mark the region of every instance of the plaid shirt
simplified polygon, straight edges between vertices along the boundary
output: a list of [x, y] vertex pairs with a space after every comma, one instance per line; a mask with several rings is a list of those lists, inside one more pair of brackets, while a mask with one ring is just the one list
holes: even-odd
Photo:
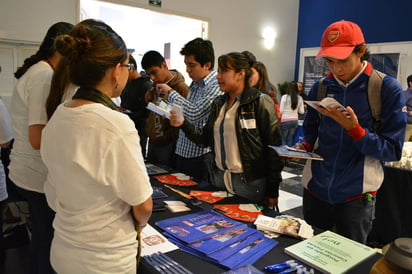
[[[169, 102], [183, 106], [183, 111], [185, 119], [197, 128], [202, 128], [207, 122], [212, 101], [218, 96], [223, 94], [220, 90], [217, 80], [217, 73], [214, 69], [211, 73], [199, 82], [194, 82], [190, 85], [188, 97], [185, 98], [175, 91], [171, 91], [168, 98]], [[191, 158], [198, 157], [210, 152], [210, 148], [201, 148], [187, 138], [183, 131], [179, 129], [179, 135], [176, 146], [176, 154], [185, 158]]]

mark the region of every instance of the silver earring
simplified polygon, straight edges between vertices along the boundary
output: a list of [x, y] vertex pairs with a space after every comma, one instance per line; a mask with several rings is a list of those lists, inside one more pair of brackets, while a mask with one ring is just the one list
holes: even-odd
[[119, 85], [120, 84], [116, 83], [114, 88], [117, 89], [118, 89]]

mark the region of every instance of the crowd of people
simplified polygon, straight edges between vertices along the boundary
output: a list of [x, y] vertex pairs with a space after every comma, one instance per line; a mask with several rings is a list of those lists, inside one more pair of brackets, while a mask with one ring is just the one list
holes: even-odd
[[[138, 244], [137, 236], [150, 219], [153, 204], [151, 196], [153, 192], [144, 161], [171, 167], [193, 178], [270, 208], [277, 207], [284, 160], [268, 146], [284, 145], [318, 153], [324, 161], [306, 161], [302, 179], [304, 219], [312, 226], [333, 231], [365, 244], [374, 216], [375, 196], [383, 180], [382, 161], [395, 161], [401, 158], [406, 126], [405, 96], [397, 79], [384, 75], [381, 93], [383, 103], [379, 121], [375, 121], [368, 103], [367, 86], [373, 67], [368, 61], [369, 52], [361, 29], [355, 23], [343, 20], [331, 24], [324, 32], [317, 58], [325, 58], [330, 73], [321, 81], [326, 87], [326, 97], [333, 97], [345, 106], [345, 111], [332, 107], [306, 108], [304, 100], [318, 100], [319, 82], [314, 83], [308, 94], [302, 93], [303, 82], [289, 82], [287, 93], [281, 96], [270, 81], [266, 67], [249, 51], [224, 53], [218, 56], [216, 70], [214, 49], [211, 40], [196, 38], [186, 43], [181, 50], [187, 72], [192, 81], [189, 86], [180, 72], [169, 68], [163, 56], [157, 51], [147, 51], [140, 62], [144, 72], [138, 73], [136, 62], [122, 38], [109, 26], [101, 21], [88, 19], [74, 25], [61, 21], [50, 27], [37, 53], [27, 59], [15, 74], [17, 81], [12, 99], [10, 120], [0, 100], [0, 147], [7, 147], [14, 138], [9, 169], [10, 177], [20, 194], [28, 201], [32, 226], [30, 273], [136, 273]], [[146, 109], [148, 102], [181, 105], [182, 112], [173, 109], [169, 119]], [[0, 165], [0, 204], [8, 197], [4, 186], [5, 176]], [[302, 142], [294, 143], [298, 121], [304, 119]], [[121, 97], [120, 105], [113, 99]], [[412, 79], [408, 78], [408, 85], [412, 87]]]

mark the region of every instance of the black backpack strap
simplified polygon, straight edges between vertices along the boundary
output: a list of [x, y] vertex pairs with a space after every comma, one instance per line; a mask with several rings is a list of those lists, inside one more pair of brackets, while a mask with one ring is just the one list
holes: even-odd
[[326, 97], [327, 93], [327, 87], [323, 82], [325, 78], [326, 77], [324, 77], [320, 79], [319, 82], [317, 90], [317, 100], [320, 101], [324, 98]]
[[[325, 78], [326, 77], [324, 77], [319, 80], [319, 81], [317, 89], [317, 101], [321, 101], [323, 99], [327, 96], [327, 87], [323, 82]], [[322, 118], [322, 116], [319, 112], [318, 115], [318, 121], [319, 123]]]
[[377, 70], [373, 70], [369, 78], [367, 91], [368, 93], [368, 100], [372, 115], [374, 119], [374, 124], [373, 128], [374, 132], [378, 132], [380, 128], [381, 120], [382, 99], [381, 92], [383, 80], [386, 75], [386, 74], [383, 73]]

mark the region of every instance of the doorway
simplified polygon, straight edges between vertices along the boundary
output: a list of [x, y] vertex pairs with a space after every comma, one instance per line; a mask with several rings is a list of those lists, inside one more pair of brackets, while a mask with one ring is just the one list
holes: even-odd
[[80, 21], [89, 18], [99, 19], [110, 25], [124, 40], [128, 48], [134, 50], [133, 55], [138, 65], [138, 70], [141, 70], [140, 62], [144, 53], [150, 50], [156, 50], [164, 56], [170, 69], [176, 69], [183, 74], [187, 83], [190, 84], [191, 81], [187, 74], [183, 58], [179, 53], [182, 47], [189, 41], [197, 37], [207, 39], [209, 22], [204, 20], [152, 10], [123, 4], [111, 3], [105, 1], [91, 0], [80, 0]]

